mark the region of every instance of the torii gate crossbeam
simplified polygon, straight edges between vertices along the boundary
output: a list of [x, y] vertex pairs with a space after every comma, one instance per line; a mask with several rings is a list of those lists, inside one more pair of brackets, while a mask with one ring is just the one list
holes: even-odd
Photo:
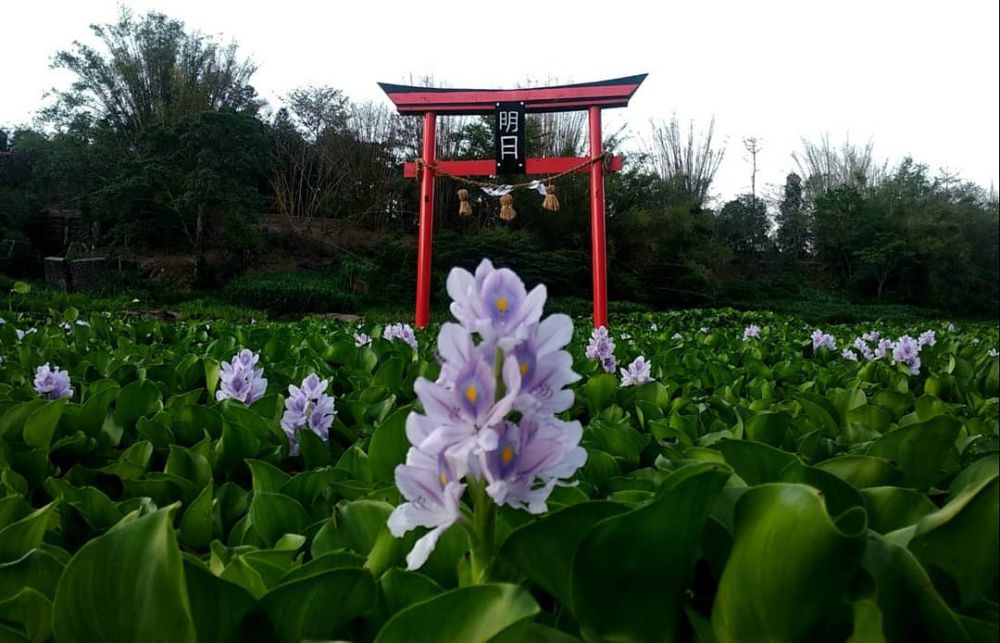
[[[492, 112], [500, 102], [522, 102], [527, 113], [587, 110], [589, 126], [589, 158], [527, 158], [526, 173], [540, 175], [564, 172], [603, 155], [601, 110], [605, 108], [625, 107], [647, 75], [641, 75], [581, 84], [509, 90], [430, 88], [379, 83], [401, 115], [423, 115], [422, 168], [415, 162], [404, 164], [404, 177], [419, 177], [421, 183], [419, 213], [417, 284], [415, 319], [416, 327], [425, 327], [429, 320], [430, 287], [434, 193], [434, 175], [425, 166], [434, 166], [455, 176], [491, 176], [497, 167], [493, 160], [473, 161], [436, 161], [436, 116], [441, 115], [480, 115]], [[594, 327], [607, 325], [607, 300], [604, 171], [621, 171], [623, 158], [616, 156], [601, 162], [593, 162], [583, 170], [589, 172], [590, 184], [593, 317]]]

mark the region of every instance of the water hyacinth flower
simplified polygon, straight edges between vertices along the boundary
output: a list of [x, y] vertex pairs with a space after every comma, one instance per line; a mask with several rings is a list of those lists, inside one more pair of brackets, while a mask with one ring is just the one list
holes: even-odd
[[370, 336], [364, 333], [354, 333], [355, 346], [359, 348], [371, 345], [372, 339]]
[[614, 373], [617, 363], [614, 353], [615, 349], [615, 344], [613, 339], [603, 325], [593, 330], [585, 352], [586, 357], [599, 361], [605, 372]]
[[845, 360], [857, 362], [858, 360], [858, 356], [852, 349], [846, 348], [842, 351], [841, 355]]
[[919, 335], [918, 340], [919, 347], [928, 346], [934, 347], [936, 343], [936, 333], [932, 330], [927, 330]]
[[853, 347], [858, 354], [869, 361], [875, 359], [875, 354], [865, 341], [864, 336], [856, 338], [853, 344]]
[[[562, 314], [540, 319], [546, 296], [544, 286], [528, 292], [516, 274], [484, 260], [473, 274], [454, 268], [448, 279], [451, 309], [459, 323], [443, 323], [438, 335], [437, 352], [442, 367], [437, 382], [418, 377], [413, 386], [423, 411], [409, 413], [404, 430], [411, 445], [406, 462], [395, 469], [396, 483], [405, 501], [389, 516], [389, 529], [396, 538], [417, 527], [430, 528], [406, 558], [409, 570], [423, 565], [443, 531], [461, 519], [461, 498], [467, 486], [462, 479], [475, 483], [475, 512], [494, 511], [495, 505], [505, 505], [535, 513], [546, 512], [548, 497], [555, 486], [566, 482], [586, 460], [586, 451], [579, 446], [583, 428], [577, 421], [567, 422], [554, 417], [572, 406], [575, 394], [566, 387], [580, 378], [572, 369], [572, 357], [564, 348], [572, 340], [573, 320]], [[485, 574], [484, 556], [493, 555], [474, 548], [472, 559], [474, 578]], [[604, 328], [602, 350], [614, 345]]]
[[995, 348], [992, 348], [988, 353], [989, 357], [995, 358], [999, 356], [1000, 356], [1000, 352]]
[[216, 400], [232, 399], [241, 400], [244, 404], [251, 405], [265, 395], [267, 387], [267, 380], [263, 376], [263, 368], [255, 368], [260, 356], [247, 349], [243, 349], [233, 357], [230, 362], [222, 362], [220, 372], [220, 384], [216, 394]]
[[433, 551], [441, 534], [461, 518], [460, 501], [466, 487], [453, 472], [442, 454], [433, 457], [412, 446], [407, 455], [405, 464], [397, 466], [395, 470], [395, 482], [401, 494], [406, 501], [395, 508], [386, 522], [393, 537], [400, 538], [407, 532], [417, 527], [424, 527], [432, 529], [420, 538], [406, 557], [408, 569], [416, 569], [422, 566]]
[[748, 341], [752, 339], [759, 339], [761, 330], [760, 327], [755, 324], [751, 324], [745, 328], [743, 336], [743, 341]]
[[69, 374], [58, 367], [50, 368], [50, 363], [46, 363], [36, 368], [33, 385], [35, 390], [40, 396], [53, 400], [61, 398], [69, 398], [73, 396], [74, 390], [71, 386]]
[[650, 326], [650, 330], [654, 332], [658, 332], [659, 328], [657, 323], [653, 322]]
[[290, 384], [288, 388], [289, 395], [285, 402], [285, 410], [280, 423], [289, 440], [290, 448], [290, 455], [299, 455], [298, 433], [299, 429], [308, 429], [325, 441], [328, 441], [329, 431], [335, 417], [335, 402], [333, 397], [325, 394], [329, 382], [321, 379], [314, 373], [307, 376], [302, 382], [300, 388]]
[[880, 339], [874, 352], [874, 359], [877, 360], [885, 358], [893, 348], [893, 342], [887, 339]]
[[37, 333], [37, 327], [31, 327], [25, 331], [18, 329], [14, 329], [18, 340], [21, 340], [28, 335], [32, 334]]
[[451, 271], [446, 281], [447, 291], [452, 300], [450, 310], [458, 322], [469, 331], [477, 333], [487, 345], [499, 344], [505, 351], [525, 338], [525, 334], [530, 326], [539, 322], [547, 295], [545, 285], [538, 285], [529, 292], [520, 278], [511, 270], [506, 268], [496, 269], [489, 260], [484, 259], [477, 268], [474, 275], [463, 269], [456, 268]]
[[876, 330], [871, 330], [871, 331], [864, 333], [861, 338], [866, 342], [877, 342], [880, 338], [880, 332]]
[[679, 332], [675, 332], [671, 337], [671, 339], [676, 340], [682, 340], [683, 336]]
[[957, 330], [955, 325], [953, 323], [949, 323], [947, 327], [947, 331], [951, 333], [955, 332]]
[[383, 332], [383, 338], [392, 341], [396, 339], [401, 340], [410, 346], [415, 352], [418, 347], [418, 343], [415, 337], [414, 331], [410, 325], [405, 323], [395, 323], [386, 327]]
[[639, 356], [626, 368], [620, 369], [622, 386], [638, 386], [653, 381], [651, 374], [651, 363], [647, 361], [644, 356]]
[[486, 491], [497, 504], [522, 509], [534, 514], [544, 513], [547, 509], [546, 500], [560, 479], [571, 477], [586, 461], [586, 452], [579, 444], [582, 434], [582, 427], [579, 422], [565, 422], [550, 415], [536, 416], [527, 415], [517, 424], [505, 422], [497, 427], [497, 448], [481, 453], [481, 466], [488, 484]]
[[701, 327], [699, 330], [700, 332], [704, 334], [708, 334], [710, 332], [710, 328], [708, 327]]
[[826, 348], [832, 351], [836, 351], [836, 341], [833, 336], [825, 333], [818, 329], [812, 333], [811, 337], [813, 350], [817, 351], [821, 348]]
[[910, 336], [904, 335], [897, 340], [893, 347], [892, 354], [894, 362], [901, 363], [907, 366], [910, 370], [911, 374], [918, 374], [920, 370], [921, 362], [919, 355], [920, 351], [920, 346], [918, 342]]

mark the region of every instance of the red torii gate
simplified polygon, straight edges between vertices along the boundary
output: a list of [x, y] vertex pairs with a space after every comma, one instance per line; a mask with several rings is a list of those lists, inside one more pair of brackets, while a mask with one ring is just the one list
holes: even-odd
[[[432, 88], [379, 83], [401, 115], [423, 115], [422, 166], [432, 166], [456, 176], [493, 176], [497, 166], [495, 160], [449, 161], [436, 159], [436, 116], [441, 115], [481, 115], [492, 113], [500, 102], [522, 102], [527, 113], [587, 110], [589, 119], [589, 158], [561, 157], [526, 159], [525, 175], [550, 175], [568, 171], [603, 155], [601, 113], [602, 108], [625, 107], [647, 75], [646, 74], [581, 84], [510, 90]], [[415, 324], [421, 328], [427, 326], [429, 315], [434, 189], [434, 173], [428, 169], [421, 169], [416, 161], [404, 164], [404, 177], [421, 179], [419, 217], [417, 282]], [[590, 171], [593, 308], [595, 327], [607, 325], [607, 305], [604, 180], [605, 163], [593, 162], [578, 171]], [[609, 171], [621, 171], [622, 157], [613, 155], [606, 164]]]

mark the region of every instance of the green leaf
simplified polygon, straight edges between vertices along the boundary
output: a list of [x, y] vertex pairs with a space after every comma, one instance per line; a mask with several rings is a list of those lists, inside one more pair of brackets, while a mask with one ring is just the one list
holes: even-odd
[[883, 534], [914, 524], [923, 516], [936, 510], [935, 505], [922, 493], [915, 490], [886, 486], [884, 487], [870, 487], [862, 490], [862, 494], [865, 498], [868, 511], [869, 527], [876, 532]]
[[902, 473], [900, 486], [912, 487], [925, 490], [932, 484], [938, 475], [944, 461], [953, 447], [962, 425], [955, 419], [945, 416], [938, 416], [926, 422], [911, 424], [887, 433], [873, 443], [868, 450], [869, 455], [885, 458], [896, 464]]
[[845, 455], [828, 459], [815, 465], [816, 468], [832, 473], [858, 489], [881, 486], [890, 485], [897, 481], [900, 474], [890, 461], [883, 458], [861, 455]]
[[372, 436], [368, 451], [369, 461], [374, 479], [378, 481], [393, 481], [395, 467], [404, 463], [407, 452], [410, 446], [405, 430], [406, 419], [410, 412], [410, 408], [404, 407], [395, 411], [377, 428]]
[[939, 510], [921, 518], [908, 545], [910, 550], [928, 571], [942, 595], [964, 606], [971, 605], [997, 585], [1000, 569], [1000, 529], [997, 518], [997, 509], [999, 501], [1000, 478], [994, 476], [964, 490]]
[[171, 525], [171, 508], [166, 508], [123, 525], [89, 542], [80, 549], [67, 566], [57, 588], [53, 609], [53, 630], [58, 643], [116, 643], [122, 641], [142, 641], [146, 643], [195, 643], [195, 631], [189, 604], [181, 558]]
[[117, 399], [115, 417], [117, 422], [127, 429], [134, 426], [139, 417], [150, 416], [163, 409], [162, 396], [159, 388], [154, 382], [147, 380], [140, 380], [131, 383], [124, 387], [120, 392]]
[[58, 400], [49, 402], [35, 411], [25, 420], [23, 438], [25, 443], [32, 447], [43, 449], [48, 449], [67, 400], [63, 398]]
[[284, 484], [288, 482], [291, 478], [288, 474], [272, 464], [260, 460], [248, 459], [246, 463], [250, 469], [252, 476], [252, 488], [255, 493], [266, 492], [279, 492]]
[[784, 412], [766, 412], [756, 414], [748, 419], [745, 424], [746, 437], [751, 440], [763, 443], [780, 448], [784, 442], [792, 423], [792, 417]]
[[369, 609], [375, 601], [375, 584], [370, 574], [364, 570], [344, 569], [333, 570], [288, 583], [280, 584], [262, 597], [260, 602], [274, 625], [280, 643], [297, 643], [305, 639], [325, 640], [334, 638], [346, 625]]
[[375, 639], [376, 643], [439, 643], [443, 641], [460, 641], [464, 643], [486, 643], [508, 628], [531, 618], [539, 612], [539, 607], [526, 590], [517, 586], [505, 584], [486, 584], [455, 589], [409, 607], [394, 615], [380, 631]]
[[563, 605], [569, 607], [572, 599], [570, 580], [574, 557], [581, 542], [592, 527], [602, 520], [623, 513], [628, 510], [624, 505], [605, 501], [592, 501], [573, 505], [552, 513], [511, 533], [501, 547], [501, 556], [559, 601]]
[[385, 572], [378, 581], [382, 598], [389, 615], [394, 614], [412, 605], [431, 598], [442, 592], [442, 588], [429, 578], [419, 573], [394, 568]]
[[969, 640], [959, 621], [934, 589], [933, 584], [912, 554], [904, 548], [890, 543], [874, 535], [868, 541], [864, 556], [864, 568], [873, 576], [878, 588], [877, 602], [882, 615], [884, 636], [887, 643], [935, 643], [947, 641], [961, 643]]
[[254, 494], [249, 511], [250, 524], [268, 546], [273, 546], [285, 533], [301, 533], [309, 521], [306, 512], [296, 500], [282, 494], [264, 492]]
[[216, 577], [203, 566], [185, 559], [184, 564], [184, 573], [192, 616], [197, 634], [197, 640], [221, 643], [240, 643], [247, 640], [252, 640], [256, 629], [262, 626], [250, 619], [259, 606], [253, 596], [239, 586]]
[[213, 532], [212, 499], [213, 486], [210, 481], [202, 489], [196, 498], [185, 510], [181, 520], [179, 536], [180, 541], [188, 547], [196, 549], [206, 549], [212, 540]]
[[583, 395], [587, 400], [591, 416], [595, 416], [613, 403], [620, 384], [613, 374], [602, 373], [591, 378], [584, 386]]
[[669, 487], [650, 504], [600, 522], [583, 538], [573, 562], [572, 585], [572, 608], [586, 638], [634, 642], [678, 641], [685, 618], [683, 608], [685, 592], [692, 577], [702, 528], [722, 487], [730, 476], [730, 471], [719, 465], [706, 464], [696, 475], [683, 474], [675, 485], [663, 484]]
[[8, 563], [19, 559], [30, 551], [40, 546], [51, 516], [59, 501], [55, 501], [0, 529], [0, 563]]
[[11, 292], [16, 294], [25, 295], [30, 293], [31, 289], [30, 285], [25, 282], [21, 281], [16, 281], [11, 288]]
[[733, 548], [721, 579], [712, 612], [713, 629], [720, 643], [744, 641], [844, 641], [851, 631], [852, 613], [845, 600], [864, 551], [865, 522], [863, 509], [852, 508], [835, 522], [828, 516], [821, 494], [813, 488], [798, 484], [766, 484], [749, 490], [741, 496], [735, 507]]
[[746, 440], [725, 440], [715, 446], [723, 455], [727, 464], [731, 466], [740, 477], [750, 485], [756, 485], [780, 480], [780, 472], [791, 463], [799, 460], [795, 455], [763, 443]]
[[[25, 588], [12, 597], [0, 601], [0, 623], [7, 622], [17, 623], [24, 628], [28, 639], [37, 642], [42, 642], [49, 638], [51, 631], [51, 618], [52, 602], [45, 596], [32, 588]], [[0, 640], [4, 639], [2, 633], [0, 633]]]
[[0, 563], [0, 597], [11, 596], [25, 588], [31, 588], [51, 599], [55, 596], [56, 587], [63, 572], [64, 564], [51, 553], [41, 549], [33, 549], [19, 559], [8, 563]]

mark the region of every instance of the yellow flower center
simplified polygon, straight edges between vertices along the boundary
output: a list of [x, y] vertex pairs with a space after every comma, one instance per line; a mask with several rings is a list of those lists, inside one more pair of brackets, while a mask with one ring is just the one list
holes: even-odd
[[504, 465], [508, 465], [513, 460], [514, 454], [512, 447], [507, 446], [502, 449], [501, 455], [501, 460]]
[[446, 486], [448, 482], [448, 479], [446, 474], [442, 471], [439, 475], [439, 479], [442, 486]]
[[477, 388], [473, 385], [469, 385], [465, 391], [465, 396], [470, 403], [474, 404], [478, 397], [478, 392]]
[[508, 308], [509, 304], [506, 298], [501, 296], [497, 298], [496, 303], [497, 310], [502, 313], [506, 312]]
[[530, 365], [526, 362], [519, 362], [519, 368], [521, 376], [523, 377], [527, 375], [530, 369]]

